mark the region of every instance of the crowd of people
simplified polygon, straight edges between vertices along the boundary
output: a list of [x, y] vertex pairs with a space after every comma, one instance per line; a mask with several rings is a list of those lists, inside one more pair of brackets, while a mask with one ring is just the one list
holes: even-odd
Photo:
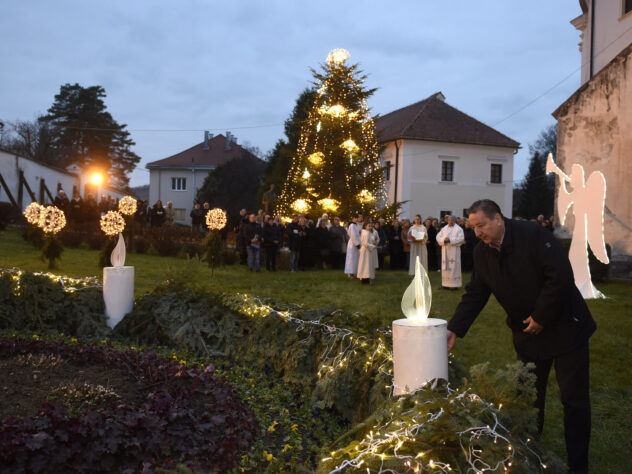
[[[414, 274], [417, 256], [427, 271], [439, 271], [444, 261], [444, 270], [456, 265], [454, 260], [458, 258], [459, 274], [461, 267], [467, 272], [472, 268], [472, 251], [476, 241], [476, 237], [467, 220], [448, 216], [441, 222], [436, 218], [430, 217], [424, 220], [418, 214], [412, 219], [394, 219], [388, 223], [383, 219], [372, 219], [359, 213], [354, 215], [344, 224], [338, 216], [331, 218], [327, 213], [316, 219], [304, 214], [295, 214], [289, 223], [284, 224], [280, 217], [267, 214], [262, 210], [255, 214], [242, 209], [234, 229], [236, 236], [236, 247], [241, 257], [241, 263], [248, 266], [250, 271], [259, 272], [264, 262], [266, 270], [275, 272], [277, 256], [281, 248], [286, 247], [290, 251], [289, 270], [294, 272], [317, 268], [343, 269], [350, 279], [357, 279], [368, 285], [375, 277], [375, 270], [385, 268], [388, 255], [388, 269], [403, 270]], [[461, 286], [458, 277], [450, 286]]]

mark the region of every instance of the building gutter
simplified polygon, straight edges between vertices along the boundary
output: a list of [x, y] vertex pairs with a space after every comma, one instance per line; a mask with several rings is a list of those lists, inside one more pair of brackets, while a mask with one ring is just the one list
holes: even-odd
[[592, 78], [594, 74], [594, 42], [595, 30], [594, 32], [595, 26], [595, 0], [591, 0], [591, 7], [590, 11], [591, 21], [590, 46], [590, 78]]

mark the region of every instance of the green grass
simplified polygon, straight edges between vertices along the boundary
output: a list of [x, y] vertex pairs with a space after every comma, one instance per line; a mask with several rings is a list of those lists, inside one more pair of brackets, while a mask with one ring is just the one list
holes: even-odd
[[[172, 273], [190, 271], [192, 280], [210, 291], [246, 293], [313, 308], [333, 305], [372, 320], [374, 324], [386, 327], [395, 319], [403, 317], [400, 308], [401, 295], [411, 280], [404, 272], [378, 271], [374, 286], [365, 286], [356, 281], [348, 281], [341, 271], [317, 270], [295, 273], [285, 271], [253, 273], [238, 265], [216, 269], [213, 276], [205, 264], [184, 259], [133, 254], [128, 254], [126, 264], [135, 266], [137, 297], [150, 291]], [[593, 426], [591, 446], [591, 472], [606, 473], [624, 473], [630, 470], [629, 454], [632, 447], [632, 412], [628, 404], [632, 398], [632, 355], [630, 340], [632, 336], [632, 282], [609, 282], [595, 285], [610, 298], [603, 300], [589, 300], [588, 304], [598, 324], [598, 330], [591, 340], [591, 390], [593, 414]], [[510, 332], [504, 324], [505, 314], [493, 298], [472, 327], [466, 338], [458, 341], [453, 353], [469, 366], [488, 361], [491, 366], [500, 367], [515, 359]], [[0, 233], [0, 267], [17, 267], [29, 271], [46, 271], [46, 263], [40, 260], [40, 252], [23, 241], [16, 229], [10, 228]], [[544, 442], [565, 460], [561, 405], [553, 372], [548, 391]], [[96, 276], [102, 278], [97, 251], [80, 248], [66, 249], [55, 273], [73, 277]], [[434, 290], [431, 317], [450, 319], [463, 291], [440, 290], [440, 274], [433, 271], [430, 277]], [[470, 275], [464, 275], [465, 282]]]

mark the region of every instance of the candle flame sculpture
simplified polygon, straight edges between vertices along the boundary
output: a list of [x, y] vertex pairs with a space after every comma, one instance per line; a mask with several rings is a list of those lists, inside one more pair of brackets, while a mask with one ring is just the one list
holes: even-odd
[[404, 293], [401, 303], [402, 312], [408, 319], [423, 322], [427, 321], [432, 301], [432, 297], [431, 286], [428, 275], [420, 261], [418, 256], [415, 265], [415, 274], [413, 280]]
[[126, 248], [124, 240], [122, 234], [119, 233], [118, 241], [117, 244], [113, 250], [110, 259], [113, 267], [120, 267], [124, 266], [126, 255]]

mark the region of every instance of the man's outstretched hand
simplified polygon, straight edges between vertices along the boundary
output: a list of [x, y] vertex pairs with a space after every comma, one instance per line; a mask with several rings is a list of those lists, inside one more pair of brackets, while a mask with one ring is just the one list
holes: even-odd
[[456, 334], [449, 330], [447, 330], [447, 345], [448, 353], [452, 349], [456, 341]]
[[539, 334], [542, 330], [544, 328], [531, 317], [533, 316], [529, 316], [527, 319], [523, 320], [523, 323], [528, 325], [523, 331], [523, 332], [535, 335]]

